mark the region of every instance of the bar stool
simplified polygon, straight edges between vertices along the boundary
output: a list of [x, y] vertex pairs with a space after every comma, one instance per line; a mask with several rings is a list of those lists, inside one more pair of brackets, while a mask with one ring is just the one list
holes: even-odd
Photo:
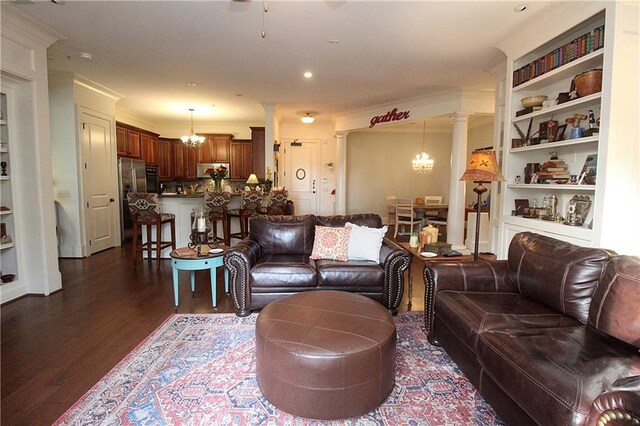
[[[238, 209], [229, 209], [227, 212], [227, 226], [230, 228], [228, 233], [229, 237], [230, 238], [244, 239], [248, 234], [248, 222], [250, 217], [259, 212], [262, 202], [264, 196], [262, 192], [254, 190], [242, 192], [241, 199], [241, 207]], [[239, 218], [240, 225], [240, 232], [236, 233], [230, 233], [231, 218], [235, 217]]]
[[[174, 250], [176, 249], [175, 219], [175, 215], [167, 213], [158, 213], [158, 194], [152, 193], [129, 193], [127, 196], [128, 204], [133, 222], [133, 265], [135, 269], [137, 263], [138, 243], [139, 234], [142, 226], [147, 226], [146, 231], [147, 241], [141, 244], [141, 251], [147, 250], [148, 261], [152, 259], [152, 251], [155, 250], [158, 270], [160, 266], [161, 253], [163, 249], [170, 247]], [[171, 241], [162, 241], [162, 226], [167, 223], [170, 225]], [[155, 226], [156, 232], [156, 239], [152, 240], [151, 228]]]
[[[222, 241], [228, 247], [230, 244], [229, 230], [227, 224], [227, 211], [231, 196], [230, 192], [225, 192], [205, 191], [204, 196], [204, 206], [210, 210], [209, 219], [211, 223], [212, 233], [212, 242]], [[217, 224], [220, 220], [222, 224], [223, 234], [223, 238], [217, 237]]]
[[285, 207], [287, 202], [288, 196], [288, 190], [271, 190], [269, 196], [268, 204], [264, 212], [268, 215], [285, 215]]

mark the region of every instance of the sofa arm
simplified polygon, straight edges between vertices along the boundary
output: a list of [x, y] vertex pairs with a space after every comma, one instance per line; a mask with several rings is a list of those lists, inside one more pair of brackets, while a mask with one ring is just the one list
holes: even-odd
[[634, 376], [617, 380], [611, 387], [597, 397], [594, 401], [590, 410], [588, 419], [585, 424], [610, 425], [635, 425], [640, 424], [640, 376]]
[[261, 255], [260, 247], [257, 242], [251, 240], [247, 238], [241, 241], [230, 249], [224, 256], [224, 264], [229, 273], [230, 289], [233, 302], [236, 310], [236, 314], [241, 317], [251, 314], [251, 294], [249, 286], [249, 273], [252, 268], [258, 261]]
[[400, 246], [391, 240], [385, 237], [382, 244], [380, 254], [380, 264], [383, 268], [385, 273], [384, 279], [383, 302], [384, 306], [395, 315], [402, 299], [404, 284], [404, 273], [408, 268], [411, 262], [412, 257], [410, 253]]
[[435, 310], [435, 300], [438, 292], [444, 290], [495, 292], [517, 292], [509, 278], [506, 260], [494, 261], [479, 260], [468, 262], [444, 262], [440, 261], [432, 262], [426, 261], [423, 272], [425, 286], [424, 319], [426, 332], [431, 343], [437, 344], [432, 335]]

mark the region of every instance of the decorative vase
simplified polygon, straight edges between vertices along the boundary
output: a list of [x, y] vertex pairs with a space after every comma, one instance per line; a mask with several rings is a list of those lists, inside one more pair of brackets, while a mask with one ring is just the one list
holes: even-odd
[[215, 192], [221, 192], [222, 190], [222, 186], [221, 184], [222, 180], [220, 179], [214, 179], [214, 188]]

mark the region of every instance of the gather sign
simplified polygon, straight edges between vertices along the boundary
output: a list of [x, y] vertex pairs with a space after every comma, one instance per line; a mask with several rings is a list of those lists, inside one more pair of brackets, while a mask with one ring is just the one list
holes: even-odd
[[371, 117], [370, 124], [369, 128], [373, 128], [376, 124], [380, 123], [384, 123], [392, 121], [397, 121], [401, 120], [408, 119], [410, 115], [410, 110], [398, 112], [397, 108], [395, 108], [384, 115], [377, 116]]

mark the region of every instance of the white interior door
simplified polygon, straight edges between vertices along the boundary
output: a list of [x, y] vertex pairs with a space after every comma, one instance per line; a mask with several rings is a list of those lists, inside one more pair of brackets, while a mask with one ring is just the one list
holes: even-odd
[[288, 196], [294, 203], [296, 215], [309, 214], [317, 214], [318, 190], [318, 150], [319, 142], [312, 140], [306, 140], [302, 141], [285, 141], [285, 149], [284, 154], [285, 170], [284, 181], [289, 194]]
[[83, 112], [81, 117], [82, 127], [83, 191], [85, 195], [86, 213], [86, 232], [89, 242], [89, 255], [116, 245], [114, 218], [115, 195], [113, 191], [115, 179], [113, 175], [113, 164], [111, 144], [111, 122], [103, 118]]

